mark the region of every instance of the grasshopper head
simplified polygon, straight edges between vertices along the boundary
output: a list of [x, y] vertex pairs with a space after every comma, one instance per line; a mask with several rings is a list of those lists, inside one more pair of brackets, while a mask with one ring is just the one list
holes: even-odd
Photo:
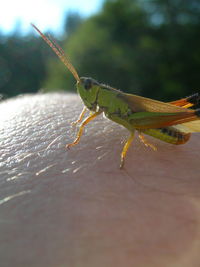
[[86, 77], [82, 77], [81, 76], [80, 81], [77, 82], [77, 89], [80, 96], [87, 108], [91, 110], [96, 111], [97, 107], [97, 101], [98, 93], [100, 88], [100, 84], [95, 80], [91, 78]]

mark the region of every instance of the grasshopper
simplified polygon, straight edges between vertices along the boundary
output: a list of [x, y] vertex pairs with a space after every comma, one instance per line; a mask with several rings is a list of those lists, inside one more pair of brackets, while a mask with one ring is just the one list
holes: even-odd
[[189, 139], [192, 132], [200, 132], [200, 109], [190, 109], [190, 107], [199, 103], [200, 97], [198, 93], [176, 101], [166, 103], [132, 94], [127, 94], [120, 91], [107, 85], [100, 83], [94, 79], [86, 77], [80, 77], [60, 46], [54, 41], [52, 41], [47, 37], [33, 24], [32, 25], [45, 41], [53, 50], [70, 71], [77, 82], [76, 85], [78, 93], [82, 100], [85, 106], [78, 119], [74, 124], [80, 123], [82, 121], [87, 110], [89, 110], [90, 114], [82, 123], [79, 129], [76, 139], [71, 143], [66, 145], [67, 149], [79, 143], [81, 137], [85, 126], [96, 117], [102, 113], [109, 119], [123, 126], [130, 131], [130, 135], [123, 148], [121, 154], [121, 159], [120, 168], [124, 167], [124, 163], [127, 152], [134, 138], [135, 131], [138, 131], [140, 140], [147, 146], [151, 147], [155, 151], [156, 147], [148, 142], [143, 135], [144, 134], [152, 136], [165, 142], [177, 145], [186, 143]]

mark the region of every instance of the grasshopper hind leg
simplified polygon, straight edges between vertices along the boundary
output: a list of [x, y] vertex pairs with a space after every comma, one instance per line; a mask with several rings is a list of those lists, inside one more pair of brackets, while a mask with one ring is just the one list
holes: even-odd
[[138, 135], [140, 139], [140, 140], [146, 147], [150, 147], [151, 148], [155, 151], [157, 151], [157, 150], [156, 146], [155, 146], [147, 141], [145, 137], [140, 133], [142, 132], [139, 132], [139, 135]]

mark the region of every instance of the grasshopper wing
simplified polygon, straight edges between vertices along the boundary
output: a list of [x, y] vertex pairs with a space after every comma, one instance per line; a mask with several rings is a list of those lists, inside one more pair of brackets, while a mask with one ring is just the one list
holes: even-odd
[[176, 113], [181, 112], [179, 113], [185, 112], [190, 113], [194, 110], [187, 109], [174, 105], [170, 103], [166, 103], [161, 101], [154, 100], [152, 99], [139, 96], [131, 94], [125, 94], [123, 93], [118, 96], [126, 101], [133, 112], [153, 112]]
[[192, 121], [180, 124], [173, 126], [173, 127], [182, 132], [187, 133], [200, 132], [200, 120], [195, 120], [193, 121]]
[[[198, 93], [191, 95], [185, 98], [180, 99], [176, 101], [170, 102], [169, 103], [174, 105], [179, 106], [186, 108], [191, 107], [191, 106], [199, 104], [200, 100], [200, 96], [199, 93]], [[194, 120], [196, 121], [192, 121], [177, 125], [173, 126], [175, 129], [180, 130], [180, 131], [185, 133], [200, 132], [200, 121], [198, 120]]]
[[133, 114], [130, 116], [129, 121], [136, 129], [145, 129], [158, 128], [175, 125], [180, 124], [198, 119], [199, 110], [196, 111], [194, 110], [176, 106], [172, 104], [146, 98], [135, 95], [129, 94], [125, 94], [121, 93], [119, 97], [123, 99], [129, 106]]
[[169, 102], [170, 104], [186, 108], [192, 107], [193, 106], [199, 104], [200, 100], [200, 96], [199, 93], [195, 93], [195, 94], [189, 96], [185, 98], [180, 99], [175, 101]]

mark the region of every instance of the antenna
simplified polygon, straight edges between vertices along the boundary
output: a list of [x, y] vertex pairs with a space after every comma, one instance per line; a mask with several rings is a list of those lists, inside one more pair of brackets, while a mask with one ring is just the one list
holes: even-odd
[[77, 82], [80, 82], [80, 80], [79, 76], [77, 72], [65, 54], [63, 50], [53, 38], [51, 36], [51, 40], [47, 37], [32, 23], [31, 22], [32, 27], [40, 34], [43, 39], [52, 49], [65, 65], [73, 75]]

